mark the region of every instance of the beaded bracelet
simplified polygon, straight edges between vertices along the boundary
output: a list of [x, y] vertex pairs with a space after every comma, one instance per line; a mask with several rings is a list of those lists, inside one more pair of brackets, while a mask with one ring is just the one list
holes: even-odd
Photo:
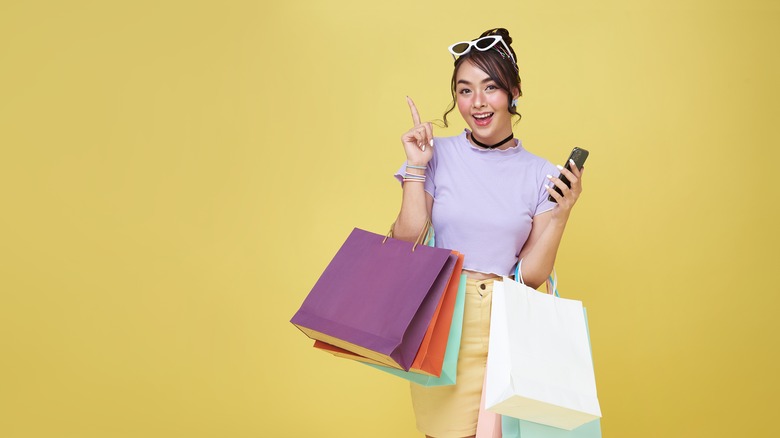
[[406, 167], [407, 168], [413, 169], [426, 170], [427, 168], [427, 166], [419, 166], [407, 164]]

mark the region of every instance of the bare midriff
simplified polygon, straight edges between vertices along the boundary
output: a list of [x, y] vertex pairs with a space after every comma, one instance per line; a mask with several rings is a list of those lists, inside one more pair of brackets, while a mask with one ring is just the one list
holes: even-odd
[[467, 270], [464, 269], [462, 272], [466, 274], [468, 278], [477, 280], [481, 280], [498, 277], [496, 276], [498, 275]]

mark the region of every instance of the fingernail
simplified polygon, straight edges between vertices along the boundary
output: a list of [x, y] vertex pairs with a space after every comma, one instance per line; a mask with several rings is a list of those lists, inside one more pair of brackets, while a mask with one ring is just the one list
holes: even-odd
[[553, 177], [552, 176], [548, 174], [548, 175], [545, 176], [549, 179], [552, 179]]
[[434, 140], [432, 139], [430, 139], [429, 144], [432, 148], [434, 145]]
[[564, 168], [560, 165], [556, 165], [556, 167], [560, 170], [561, 170]]
[[569, 163], [570, 162], [572, 166], [576, 166], [573, 160], [571, 159], [569, 159]]
[[424, 152], [426, 148], [426, 146], [424, 143], [422, 146], [422, 151]]

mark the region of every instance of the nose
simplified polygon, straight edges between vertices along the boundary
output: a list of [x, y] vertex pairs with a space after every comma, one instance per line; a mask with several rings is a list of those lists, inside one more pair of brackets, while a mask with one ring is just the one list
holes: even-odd
[[474, 93], [473, 106], [475, 108], [481, 108], [485, 106], [485, 97], [483, 93], [479, 91], [478, 91]]

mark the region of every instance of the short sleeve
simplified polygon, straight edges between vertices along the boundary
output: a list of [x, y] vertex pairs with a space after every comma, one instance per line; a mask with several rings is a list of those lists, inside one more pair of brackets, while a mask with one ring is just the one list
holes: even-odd
[[558, 204], [549, 200], [549, 194], [544, 187], [551, 183], [547, 178], [546, 175], [558, 176], [560, 172], [557, 167], [553, 165], [549, 162], [545, 161], [543, 166], [540, 167], [540, 173], [538, 178], [539, 182], [537, 205], [534, 214], [534, 216], [547, 212], [553, 209]]
[[[434, 149], [434, 154], [432, 158], [427, 165], [426, 172], [425, 170], [426, 179], [424, 183], [424, 190], [434, 198], [435, 198], [435, 178], [436, 156], [436, 149]], [[403, 185], [403, 176], [406, 171], [406, 167], [407, 163], [405, 161], [398, 171], [394, 175], [397, 180]]]

